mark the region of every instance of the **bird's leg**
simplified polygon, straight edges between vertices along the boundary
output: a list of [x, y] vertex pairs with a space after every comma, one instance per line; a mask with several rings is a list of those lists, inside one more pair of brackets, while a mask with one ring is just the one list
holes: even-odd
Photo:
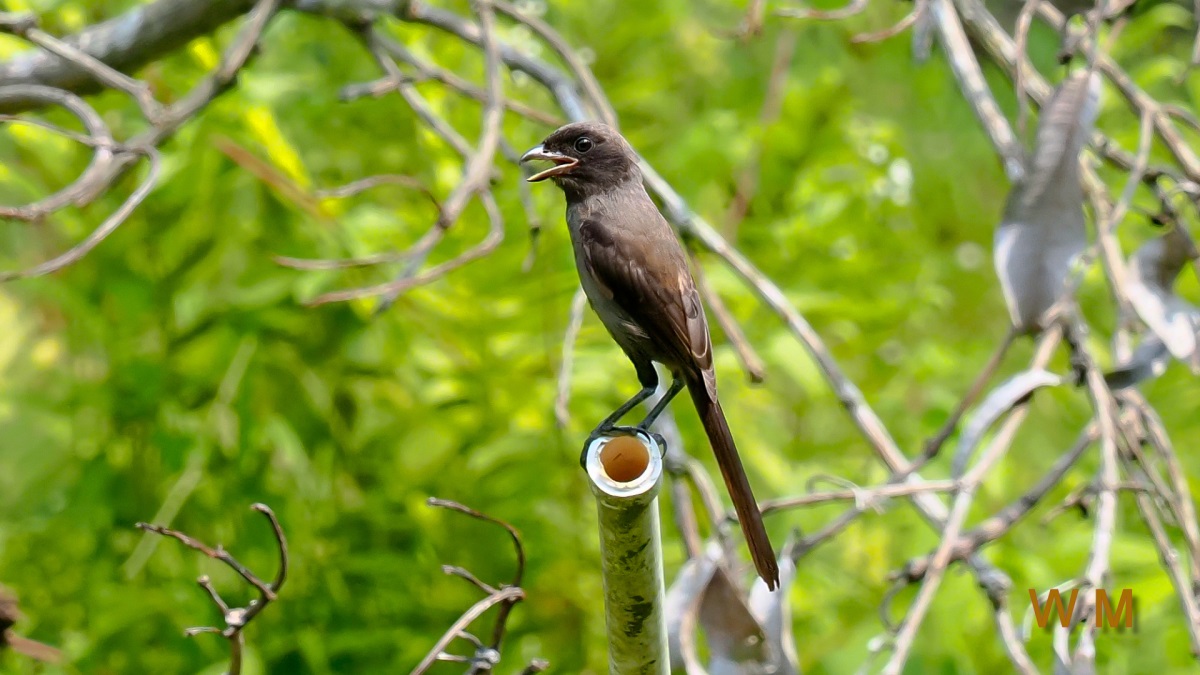
[[619, 407], [599, 424], [592, 433], [592, 436], [604, 435], [602, 433], [617, 428], [616, 423], [632, 409], [652, 395], [657, 389], [657, 385], [650, 385], [645, 387]]
[[580, 457], [580, 467], [586, 467], [587, 450], [596, 439], [608, 435], [615, 430], [630, 433], [635, 433], [641, 429], [637, 427], [623, 427], [615, 426], [617, 422], [632, 409], [647, 399], [656, 391], [658, 383], [658, 375], [652, 363], [640, 364], [635, 362], [639, 380], [642, 385], [642, 389], [619, 407], [602, 421], [589, 435], [584, 444]]
[[674, 397], [682, 390], [685, 384], [684, 379], [674, 374], [671, 385], [642, 421], [637, 425], [639, 429], [647, 430], [661, 414], [669, 404]]
[[659, 434], [649, 431], [651, 426], [662, 413], [673, 399], [683, 388], [686, 381], [675, 372], [671, 385], [639, 424], [637, 428], [649, 433], [657, 442], [664, 453], [666, 449], [665, 439]]
[[639, 428], [616, 426], [616, 422], [633, 408], [651, 396], [657, 390], [657, 384], [649, 385], [644, 387], [636, 394], [624, 403], [605, 419], [589, 434], [583, 446], [580, 457], [580, 466], [586, 468], [586, 462], [588, 449], [596, 439], [609, 435], [616, 430], [629, 433], [635, 433]]

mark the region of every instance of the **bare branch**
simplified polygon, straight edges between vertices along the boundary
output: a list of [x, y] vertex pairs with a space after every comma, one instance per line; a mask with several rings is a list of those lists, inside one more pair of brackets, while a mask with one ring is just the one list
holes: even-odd
[[495, 8], [515, 20], [528, 26], [534, 33], [548, 44], [563, 60], [581, 85], [585, 95], [589, 100], [601, 120], [614, 127], [618, 126], [617, 116], [598, 82], [587, 66], [556, 30], [538, 18], [524, 14], [515, 7], [504, 0], [494, 0]]
[[895, 497], [909, 496], [929, 492], [949, 492], [957, 489], [958, 481], [948, 480], [935, 481], [931, 480], [916, 484], [900, 484], [892, 483], [870, 488], [854, 488], [845, 490], [813, 493], [792, 497], [787, 497], [765, 501], [760, 504], [760, 509], [764, 516], [779, 511], [801, 507], [823, 504], [833, 501], [851, 500], [855, 502], [855, 510], [864, 511], [881, 501]]
[[[222, 25], [243, 15], [255, 5], [254, 0], [158, 0], [119, 16], [89, 27], [75, 35], [60, 39], [62, 43], [83, 51], [91, 58], [118, 72], [129, 73], [164, 55], [177, 50], [194, 37], [208, 34]], [[0, 65], [0, 84], [38, 84], [81, 94], [96, 92], [103, 86], [79, 60], [38, 50], [22, 54]], [[45, 105], [45, 101], [30, 97], [13, 96], [0, 102], [0, 112], [15, 112]]]
[[[941, 541], [933, 556], [917, 596], [896, 633], [892, 656], [881, 671], [887, 675], [899, 675], [906, 663], [917, 632], [932, 602], [945, 571], [951, 560], [951, 555], [976, 492], [986, 477], [988, 471], [1006, 452], [1027, 414], [1027, 404], [1023, 404], [1012, 411], [978, 461], [964, 476], [943, 530]], [[1044, 369], [1062, 336], [1060, 328], [1043, 334], [1030, 369]]]
[[1016, 137], [990, 91], [956, 10], [950, 0], [929, 0], [932, 14], [945, 52], [962, 91], [983, 125], [1002, 160], [1006, 174], [1013, 181], [1023, 176], [1023, 151], [1020, 140]]
[[699, 260], [689, 246], [688, 252], [692, 263], [691, 268], [700, 294], [716, 321], [733, 347], [750, 381], [754, 383], [760, 383], [765, 379], [766, 367], [746, 337], [740, 325], [720, 297], [708, 283]]
[[795, 8], [783, 8], [775, 10], [774, 14], [779, 17], [799, 19], [834, 20], [842, 20], [862, 13], [868, 7], [868, 0], [851, 0], [844, 6], [837, 9], [825, 11], [805, 7]]
[[147, 120], [156, 124], [161, 117], [163, 110], [162, 105], [153, 96], [149, 86], [145, 83], [134, 79], [116, 70], [84, 51], [68, 43], [58, 40], [37, 28], [37, 18], [29, 15], [14, 18], [10, 15], [0, 14], [0, 32], [6, 32], [21, 37], [66, 61], [77, 65], [86, 71], [102, 85], [125, 92], [135, 99]]
[[[476, 0], [475, 4], [480, 23], [480, 41], [485, 55], [486, 85], [487, 98], [482, 119], [482, 129], [477, 150], [472, 153], [460, 147], [460, 153], [469, 155], [462, 179], [446, 200], [434, 229], [443, 231], [458, 220], [472, 198], [478, 196], [486, 212], [491, 225], [488, 234], [480, 244], [455, 258], [418, 274], [405, 274], [395, 281], [363, 288], [326, 293], [310, 301], [312, 305], [376, 296], [385, 296], [379, 310], [385, 309], [404, 290], [433, 280], [491, 252], [503, 238], [503, 223], [499, 209], [489, 190], [494, 158], [499, 145], [504, 108], [502, 86], [500, 80], [500, 47], [493, 34], [492, 0]], [[376, 40], [371, 46], [381, 65], [397, 78], [394, 64], [381, 53]], [[418, 247], [424, 254], [431, 246], [423, 248]], [[368, 36], [375, 35], [375, 30], [369, 29]], [[436, 124], [433, 117], [427, 117], [427, 121]], [[453, 138], [453, 134], [447, 130], [444, 135]], [[402, 94], [408, 85], [401, 85]], [[439, 233], [432, 241], [440, 239]]]
[[56, 664], [62, 662], [62, 654], [58, 649], [34, 640], [19, 635], [12, 630], [12, 626], [22, 618], [18, 609], [17, 598], [9, 592], [4, 587], [0, 585], [0, 657], [2, 657], [6, 648], [16, 653], [32, 659], [46, 663]]
[[279, 568], [274, 581], [268, 584], [238, 561], [221, 546], [212, 547], [182, 532], [165, 527], [147, 523], [136, 523], [139, 529], [177, 540], [186, 546], [223, 563], [234, 571], [259, 592], [259, 598], [250, 602], [246, 607], [231, 607], [214, 588], [208, 576], [200, 576], [196, 582], [207, 594], [222, 614], [225, 628], [209, 627], [188, 628], [184, 634], [190, 636], [207, 633], [218, 633], [229, 641], [231, 653], [228, 675], [240, 675], [244, 645], [243, 630], [265, 607], [276, 599], [287, 577], [289, 556], [286, 538], [281, 525], [272, 510], [264, 504], [256, 503], [250, 508], [263, 514], [269, 522], [277, 544], [280, 559]]
[[936, 435], [927, 441], [925, 445], [923, 461], [927, 462], [937, 456], [942, 446], [954, 432], [963, 415], [976, 401], [983, 392], [985, 386], [1002, 363], [1004, 357], [1017, 336], [1015, 329], [1010, 328], [1001, 343], [942, 427]]
[[[1097, 438], [1097, 431], [1094, 425], [1089, 425], [1072, 448], [1066, 452], [1042, 478], [1015, 501], [968, 531], [962, 533], [951, 547], [949, 563], [961, 561], [976, 553], [986, 545], [1003, 537], [1033, 509], [1064, 477], [1075, 465], [1089, 446]], [[908, 561], [902, 570], [893, 575], [893, 579], [909, 583], [921, 581], [930, 567], [931, 556]]]
[[566, 428], [569, 424], [570, 418], [569, 405], [571, 390], [570, 384], [576, 344], [582, 327], [587, 298], [582, 289], [578, 288], [574, 293], [571, 305], [567, 329], [564, 335], [561, 361], [557, 383], [557, 391], [554, 408], [556, 420], [560, 428]]
[[[500, 646], [506, 630], [508, 616], [516, 603], [524, 599], [524, 591], [519, 587], [525, 568], [525, 555], [519, 534], [513, 526], [506, 522], [489, 516], [457, 502], [430, 497], [426, 502], [431, 506], [444, 508], [468, 515], [473, 518], [498, 525], [506, 530], [513, 542], [517, 558], [517, 567], [513, 583], [494, 587], [483, 582], [462, 567], [443, 565], [443, 572], [465, 579], [485, 593], [486, 597], [477, 602], [460, 616], [447, 630], [412, 672], [416, 675], [423, 673], [436, 661], [451, 661], [471, 664], [468, 675], [492, 672], [493, 668], [500, 660]], [[493, 631], [492, 643], [487, 645], [465, 630], [489, 608], [499, 605], [499, 609]], [[473, 657], [465, 657], [449, 654], [445, 650], [453, 640], [460, 637], [468, 640], [477, 648]], [[528, 667], [541, 666], [529, 672], [538, 672], [546, 667], [545, 662], [538, 660]]]
[[[91, 162], [74, 182], [55, 193], [28, 205], [17, 207], [0, 206], [0, 217], [28, 220], [37, 219], [70, 204], [80, 204], [89, 202], [107, 186], [106, 175], [114, 160], [114, 149], [116, 144], [106, 124], [92, 106], [74, 94], [58, 89], [41, 85], [28, 84], [0, 85], [0, 109], [9, 101], [31, 100], [44, 105], [58, 105], [64, 107], [80, 121], [87, 136], [69, 135], [75, 140], [88, 144], [95, 149]], [[48, 127], [57, 132], [58, 128]]]
[[525, 555], [519, 534], [514, 527], [506, 522], [487, 515], [454, 501], [435, 498], [428, 498], [427, 503], [431, 506], [448, 509], [465, 514], [473, 518], [499, 525], [507, 531], [512, 540], [517, 558], [518, 566], [511, 585], [520, 586], [525, 566]]
[[[315, 191], [314, 196], [320, 198], [343, 198], [352, 196], [373, 188], [385, 185], [397, 185], [418, 191], [427, 197], [440, 214], [441, 204], [429, 188], [418, 180], [409, 176], [386, 174], [381, 174], [360, 179], [345, 185]], [[283, 256], [275, 256], [274, 261], [283, 266], [295, 269], [313, 270], [343, 269], [352, 267], [369, 266], [412, 259], [416, 255], [414, 250], [382, 253], [357, 258], [339, 259], [306, 259]]]

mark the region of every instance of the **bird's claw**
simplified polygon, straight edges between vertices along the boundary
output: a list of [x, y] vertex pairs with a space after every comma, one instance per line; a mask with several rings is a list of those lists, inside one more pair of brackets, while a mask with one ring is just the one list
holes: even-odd
[[665, 454], [667, 447], [666, 441], [664, 437], [660, 434], [656, 432], [651, 432], [647, 430], [646, 431], [656, 443], [658, 446], [661, 454]]
[[611, 437], [616, 435], [636, 433], [637, 430], [631, 427], [617, 426], [611, 426], [594, 429], [585, 441], [582, 448], [579, 462], [581, 467], [586, 470], [587, 457], [589, 449], [595, 441], [601, 438]]

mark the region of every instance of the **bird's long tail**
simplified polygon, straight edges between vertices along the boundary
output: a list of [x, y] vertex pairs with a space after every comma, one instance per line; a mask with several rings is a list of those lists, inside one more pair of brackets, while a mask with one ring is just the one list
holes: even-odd
[[779, 586], [779, 575], [777, 561], [758, 507], [737, 451], [733, 438], [718, 400], [710, 394], [701, 373], [687, 378], [687, 386], [712, 447], [719, 467], [736, 511], [741, 528], [748, 545], [757, 572], [772, 591]]

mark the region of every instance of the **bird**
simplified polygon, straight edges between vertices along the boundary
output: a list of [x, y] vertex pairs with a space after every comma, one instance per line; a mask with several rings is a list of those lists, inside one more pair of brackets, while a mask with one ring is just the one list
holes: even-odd
[[[710, 334], [702, 302], [680, 241], [645, 190], [635, 151], [618, 131], [600, 122], [575, 122], [559, 128], [522, 156], [521, 161], [547, 160], [553, 165], [526, 178], [532, 183], [551, 179], [566, 196], [566, 217], [581, 285], [595, 313], [631, 362], [642, 389], [602, 421], [590, 435], [585, 448], [598, 437], [648, 428], [676, 395], [686, 386], [701, 420], [731, 498], [757, 572], [771, 591], [779, 585], [778, 565], [758, 507], [717, 395]], [[672, 373], [672, 385], [636, 428], [616, 426], [620, 419], [655, 392], [659, 382], [656, 361]]]

